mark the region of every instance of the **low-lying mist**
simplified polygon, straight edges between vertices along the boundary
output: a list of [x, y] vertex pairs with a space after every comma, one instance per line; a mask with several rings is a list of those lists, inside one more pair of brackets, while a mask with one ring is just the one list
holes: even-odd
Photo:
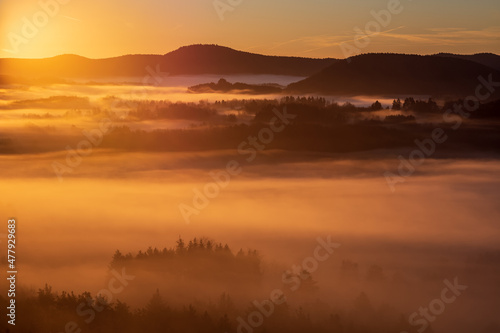
[[[415, 102], [426, 110], [386, 109], [370, 97], [344, 98], [342, 106], [320, 98], [297, 99], [280, 96], [252, 96], [253, 101], [242, 101], [241, 95], [188, 94], [182, 86], [144, 87], [93, 83], [77, 85], [64, 84], [1, 90], [0, 111], [0, 219], [17, 218], [16, 250], [19, 275], [19, 297], [33, 319], [24, 329], [35, 331], [62, 331], [66, 322], [72, 320], [95, 332], [120, 323], [124, 332], [147, 328], [152, 332], [166, 328], [158, 324], [179, 318], [182, 329], [189, 323], [193, 332], [233, 331], [251, 333], [238, 318], [246, 319], [266, 300], [275, 299], [275, 310], [256, 331], [263, 332], [286, 328], [290, 332], [414, 332], [418, 326], [430, 322], [433, 332], [470, 332], [498, 326], [500, 232], [498, 135], [495, 121], [468, 119], [460, 130], [449, 129], [454, 123], [443, 123], [440, 107], [431, 100]], [[451, 137], [408, 175], [390, 183], [385, 172], [402, 173], [401, 156], [407, 157], [415, 146], [415, 139], [426, 140], [438, 125]], [[259, 152], [249, 142], [272, 124], [276, 106], [295, 114], [297, 121], [278, 133]], [[82, 303], [97, 309], [100, 303], [108, 306], [88, 328], [80, 307]], [[425, 320], [419, 309], [433, 306], [438, 315]], [[443, 310], [435, 308], [444, 297], [456, 296]], [[132, 277], [121, 281], [125, 288], [116, 290], [117, 275]], [[103, 131], [103, 118], [112, 121], [111, 131]], [[379, 98], [386, 105], [392, 100]], [[3, 244], [7, 234], [0, 234]]]
[[[37, 289], [47, 283], [57, 291], [96, 292], [105, 286], [112, 255], [118, 249], [123, 253], [145, 251], [148, 247], [171, 248], [180, 237], [186, 240], [203, 237], [229, 244], [233, 251], [257, 249], [261, 257], [262, 277], [250, 286], [233, 289], [234, 302], [241, 307], [255, 299], [265, 299], [274, 288], [283, 288], [282, 273], [312, 256], [319, 237], [329, 237], [341, 246], [311, 274], [316, 283], [314, 294], [291, 293], [291, 304], [319, 300], [334, 307], [350, 303], [364, 291], [375, 305], [389, 304], [402, 312], [411, 312], [439, 295], [443, 280], [457, 278], [470, 288], [443, 317], [454, 318], [461, 312], [471, 313], [478, 303], [496, 305], [498, 288], [491, 280], [498, 266], [498, 258], [499, 220], [497, 175], [500, 166], [498, 161], [448, 160], [427, 160], [413, 177], [398, 186], [394, 194], [389, 189], [381, 173], [398, 162], [394, 159], [374, 159], [368, 154], [358, 154], [349, 159], [339, 159], [332, 155], [296, 154], [270, 151], [254, 164], [245, 166], [241, 175], [233, 177], [225, 188], [187, 224], [179, 210], [179, 204], [192, 205], [195, 191], [214, 181], [209, 174], [235, 156], [231, 151], [194, 154], [181, 153], [159, 154], [106, 152], [102, 151], [85, 158], [84, 162], [61, 182], [50, 171], [51, 162], [64, 157], [62, 153], [26, 155], [21, 158], [1, 157], [1, 169], [25, 175], [21, 178], [8, 171], [2, 171], [2, 212], [15, 215], [18, 221], [18, 258], [23, 287]], [[132, 265], [124, 266], [137, 277], [119, 298], [134, 306], [144, 306], [157, 288], [174, 305], [197, 301], [206, 302], [216, 299], [221, 292], [229, 292], [227, 283], [207, 282], [199, 276], [178, 280], [166, 266], [167, 276], [154, 265], [147, 269]], [[435, 327], [452, 327], [450, 320], [440, 318]], [[356, 264], [355, 277], [345, 277], [352, 267], [349, 262]]]

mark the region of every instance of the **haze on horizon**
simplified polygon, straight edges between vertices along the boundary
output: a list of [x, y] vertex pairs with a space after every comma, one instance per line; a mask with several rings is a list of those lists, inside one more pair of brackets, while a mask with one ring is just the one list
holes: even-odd
[[[355, 47], [363, 53], [384, 52], [430, 54], [442, 52], [466, 54], [488, 52], [500, 54], [500, 2], [492, 0], [466, 1], [458, 2], [449, 0], [433, 1], [425, 0], [417, 1], [401, 0], [399, 6], [393, 4], [396, 13], [387, 18], [379, 33], [368, 33], [368, 37], [359, 34], [357, 28], [366, 33], [367, 22], [375, 21], [372, 12], [386, 11], [393, 1], [373, 0], [360, 2], [276, 0], [270, 3], [266, 1], [241, 1], [237, 4], [229, 6], [227, 1], [219, 0], [219, 13], [215, 8], [213, 0], [196, 0], [185, 3], [147, 0], [139, 6], [134, 2], [113, 0], [104, 3], [94, 0], [84, 1], [60, 1], [55, 9], [51, 0], [41, 2], [5, 0], [0, 3], [0, 57], [31, 58], [40, 58], [66, 54], [75, 54], [92, 58], [103, 58], [131, 54], [164, 54], [185, 45], [196, 44], [218, 44], [244, 51], [265, 54], [325, 58], [344, 58], [350, 55], [343, 51], [341, 44]], [[34, 17], [41, 19], [42, 26], [28, 36], [22, 35], [26, 20], [33, 22]], [[51, 4], [52, 15], [44, 23], [41, 15], [42, 3]], [[26, 39], [13, 48], [12, 34]]]

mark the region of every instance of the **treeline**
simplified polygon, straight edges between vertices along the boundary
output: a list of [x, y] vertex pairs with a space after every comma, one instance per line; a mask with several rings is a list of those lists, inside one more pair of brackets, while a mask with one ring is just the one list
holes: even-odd
[[[397, 100], [393, 100], [392, 106], [392, 110], [397, 110], [412, 111], [418, 113], [436, 113], [442, 111], [442, 110], [435, 101], [430, 98], [427, 101], [418, 99], [416, 101], [413, 97], [409, 97], [404, 99], [404, 103], [398, 98]], [[447, 106], [445, 105], [443, 109]]]
[[[239, 251], [235, 254], [227, 244], [218, 243], [205, 238], [195, 238], [187, 242], [179, 237], [175, 247], [159, 249], [150, 247], [145, 251], [123, 254], [118, 249], [112, 257], [111, 268], [121, 272], [124, 267], [128, 275], [133, 274], [138, 277], [125, 288], [141, 290], [141, 276], [147, 280], [147, 284], [154, 284], [156, 290], [143, 305], [133, 306], [121, 300], [118, 292], [111, 301], [106, 295], [87, 292], [77, 294], [71, 291], [54, 292], [51, 286], [47, 284], [36, 291], [21, 290], [16, 297], [16, 331], [33, 333], [56, 332], [128, 332], [229, 332], [262, 333], [266, 332], [357, 333], [415, 332], [403, 314], [388, 305], [375, 306], [364, 292], [360, 292], [348, 303], [334, 302], [334, 307], [320, 299], [310, 273], [306, 270], [295, 273], [287, 271], [283, 278], [282, 297], [271, 306], [251, 292], [243, 299], [233, 299], [232, 294], [225, 291], [211, 301], [196, 293], [195, 301], [190, 294], [196, 285], [207, 281], [208, 276], [213, 273], [218, 275], [218, 280], [225, 276], [224, 286], [230, 281], [238, 283], [242, 289], [249, 288], [257, 276], [245, 271], [235, 274], [234, 266], [241, 262], [245, 267], [259, 268], [260, 256], [256, 250]], [[180, 275], [184, 281], [190, 275], [186, 268], [191, 266], [194, 279], [186, 285], [175, 285], [170, 290], [164, 286], [170, 282], [161, 279], [156, 282], [147, 279], [152, 275], [143, 268], [148, 264], [157, 273], [161, 273], [165, 268], [173, 274]], [[344, 284], [358, 281], [358, 264], [348, 260], [341, 263], [340, 278]], [[367, 270], [365, 280], [374, 283], [385, 283], [387, 278], [381, 267], [373, 265]], [[299, 289], [295, 290], [285, 284], [293, 277], [302, 279]], [[171, 295], [178, 288], [185, 295], [182, 302], [174, 301]], [[0, 295], [0, 306], [8, 306], [8, 301], [4, 295]], [[0, 325], [1, 331], [9, 328], [5, 320]], [[183, 267], [172, 265], [177, 260]], [[312, 296], [303, 299], [304, 294]], [[247, 279], [241, 278], [247, 273]]]
[[174, 103], [167, 101], [139, 101], [134, 103], [134, 108], [128, 115], [128, 120], [140, 120], [163, 119], [181, 119], [205, 121], [217, 115], [217, 111], [203, 104], [187, 103], [180, 102]]
[[[259, 258], [258, 252], [253, 250], [233, 252], [227, 244], [218, 243], [204, 238], [196, 238], [187, 242], [179, 238], [174, 247], [159, 249], [152, 247], [134, 254], [115, 251], [112, 262], [113, 269], [120, 271], [126, 267], [127, 276], [131, 274], [130, 267], [138, 263], [152, 264], [157, 272], [163, 270], [165, 264], [176, 258], [187, 266], [192, 265], [189, 258], [198, 258], [210, 264], [185, 285], [175, 285], [170, 290], [164, 286], [172, 282], [161, 279], [150, 281], [151, 273], [143, 269], [134, 273], [135, 277], [122, 291], [117, 283], [110, 284], [114, 293], [111, 300], [104, 294], [93, 294], [89, 292], [76, 293], [72, 291], [55, 292], [49, 284], [37, 290], [18, 289], [16, 297], [16, 328], [9, 327], [6, 320], [0, 322], [0, 331], [10, 330], [17, 332], [41, 333], [50, 332], [137, 332], [256, 333], [280, 332], [303, 333], [397, 333], [404, 332], [415, 333], [422, 330], [421, 320], [410, 325], [409, 314], [391, 305], [396, 300], [407, 299], [409, 290], [415, 291], [414, 279], [398, 271], [385, 272], [382, 267], [374, 264], [359, 266], [357, 262], [342, 259], [340, 267], [331, 270], [319, 293], [311, 287], [316, 286], [308, 271], [300, 272], [301, 284], [294, 290], [288, 282], [291, 271], [284, 271], [283, 285], [275, 284], [270, 289], [266, 284], [259, 293], [250, 293], [242, 298], [226, 290], [209, 299], [191, 291], [206, 277], [207, 271], [219, 271], [235, 281], [240, 277], [231, 274], [231, 265], [213, 266], [210, 258], [242, 260]], [[418, 280], [441, 284], [441, 278], [448, 269], [455, 272], [455, 265], [446, 265], [437, 273], [433, 267], [428, 271], [418, 271]], [[144, 284], [140, 284], [141, 279], [146, 280], [151, 290], [140, 304], [122, 300], [129, 290], [135, 290], [144, 294]], [[473, 259], [474, 265], [468, 268], [477, 275], [477, 262], [495, 263], [498, 256], [497, 252]], [[270, 304], [270, 290], [279, 287], [284, 296]], [[481, 322], [477, 327], [476, 332], [496, 332], [488, 322]], [[186, 271], [168, 265], [169, 270], [185, 279]], [[8, 307], [7, 295], [0, 295], [0, 306]], [[174, 289], [183, 294], [182, 301], [176, 300], [172, 297]], [[479, 283], [466, 273], [460, 277], [464, 281]], [[412, 300], [410, 308], [415, 312], [420, 301]], [[424, 331], [433, 333], [433, 321]], [[334, 294], [326, 289], [335, 289]], [[431, 294], [437, 290], [432, 286]], [[241, 287], [248, 287], [247, 281]], [[453, 331], [449, 329], [440, 332]]]
[[[136, 108], [125, 114], [98, 108], [67, 111], [64, 117], [90, 116], [97, 119], [106, 118], [113, 122], [112, 130], [104, 137], [100, 148], [123, 149], [129, 151], [201, 151], [227, 149], [235, 150], [243, 143], [247, 142], [243, 149], [257, 149], [249, 144], [249, 138], [258, 137], [262, 130], [269, 127], [277, 112], [293, 115], [288, 124], [263, 145], [265, 150], [276, 149], [295, 151], [340, 152], [352, 152], [376, 149], [388, 149], [413, 146], [414, 140], [427, 138], [440, 120], [439, 126], [445, 130], [450, 139], [440, 146], [440, 150], [462, 152], [485, 151], [497, 151], [500, 146], [500, 136], [495, 123], [483, 126], [465, 121], [463, 114], [457, 114], [459, 122], [463, 122], [458, 132], [450, 128], [457, 122], [448, 116], [446, 122], [443, 117], [447, 110], [456, 110], [453, 105], [463, 105], [463, 101], [448, 102], [437, 111], [435, 102], [431, 99], [423, 101], [410, 98], [393, 102], [393, 109], [401, 108], [398, 114], [386, 115], [383, 119], [369, 112], [383, 109], [382, 104], [377, 101], [366, 107], [356, 106], [350, 103], [339, 104], [320, 97], [298, 97], [288, 96], [279, 100], [239, 100], [192, 103], [173, 103], [166, 101], [139, 101]], [[82, 140], [81, 131], [75, 126], [68, 135], [47, 126], [42, 127], [31, 124], [27, 129], [32, 130], [29, 137], [12, 137], [5, 135], [0, 138], [0, 153], [36, 153], [59, 150], [68, 145], [73, 146]], [[167, 119], [183, 119], [190, 118], [192, 126], [186, 125], [185, 129], [155, 129], [155, 125], [145, 130], [131, 128], [137, 120]], [[469, 116], [473, 119], [492, 119], [499, 116], [500, 100], [482, 105]], [[415, 122], [419, 115], [413, 108], [432, 116], [434, 123]], [[119, 108], [123, 110], [127, 104], [122, 100]], [[41, 114], [38, 118], [50, 118], [50, 114]]]
[[[343, 153], [377, 149], [388, 149], [413, 146], [415, 139], [422, 140], [429, 137], [436, 125], [431, 124], [420, 124], [415, 122], [412, 116], [389, 116], [384, 120], [361, 120], [354, 123], [344, 122], [340, 115], [330, 118], [321, 111], [304, 115], [300, 113], [302, 120], [298, 116], [280, 132], [273, 135], [273, 140], [263, 143], [259, 140], [257, 148], [249, 142], [249, 138], [257, 138], [262, 129], [269, 126], [268, 122], [275, 114], [271, 111], [257, 115], [258, 121], [247, 124], [242, 123], [219, 126], [206, 125], [198, 128], [182, 129], [163, 129], [147, 130], [133, 129], [116, 121], [111, 131], [107, 133], [99, 147], [129, 151], [152, 152], [156, 151], [173, 152], [205, 151], [226, 149], [233, 150], [240, 148], [240, 154], [247, 155], [261, 147], [265, 150], [306, 151]], [[496, 152], [500, 146], [500, 135], [495, 124], [484, 126], [478, 126], [463, 124], [458, 131], [451, 128], [454, 123], [442, 123], [438, 126], [447, 132], [449, 139], [440, 146], [439, 152], [473, 153], [483, 151]], [[46, 127], [40, 128], [33, 127], [33, 133], [28, 136], [12, 136], [5, 134], [0, 137], [0, 152], [5, 154], [38, 153], [61, 150], [68, 145], [75, 147], [82, 138], [79, 130], [72, 135], [61, 135], [56, 131]], [[324, 123], [322, 119], [332, 119], [330, 124]]]
[[154, 258], [172, 258], [178, 256], [182, 257], [187, 256], [203, 255], [212, 256], [220, 256], [238, 258], [254, 258], [258, 259], [259, 255], [256, 250], [248, 249], [246, 253], [241, 248], [235, 255], [227, 244], [217, 243], [207, 238], [196, 238], [189, 240], [187, 244], [185, 242], [180, 236], [176, 242], [176, 246], [171, 248], [164, 247], [164, 248], [160, 250], [155, 247], [149, 247], [146, 251], [139, 250], [135, 256], [130, 252], [124, 255], [117, 249], [112, 259], [111, 265], [120, 264], [130, 260], [138, 260]]
[[[224, 100], [212, 102], [202, 101], [197, 103], [189, 102], [171, 102], [167, 100], [124, 100], [111, 96], [103, 99], [105, 106], [92, 105], [87, 98], [83, 98], [72, 96], [54, 96], [44, 99], [15, 101], [5, 105], [4, 109], [27, 109], [31, 108], [52, 109], [69, 109], [65, 114], [54, 115], [54, 117], [105, 116], [114, 120], [125, 122], [148, 120], [190, 120], [196, 122], [216, 123], [235, 122], [239, 116], [244, 115], [246, 121], [249, 115], [255, 117], [255, 121], [266, 120], [274, 108], [282, 109], [286, 108], [298, 116], [297, 122], [320, 122], [324, 124], [336, 124], [361, 120], [365, 118], [360, 116], [361, 113], [383, 110], [390, 110], [410, 113], [414, 116], [430, 114], [442, 114], [449, 109], [456, 113], [455, 105], [464, 105], [464, 100], [448, 101], [441, 107], [431, 98], [424, 100], [408, 97], [404, 99], [394, 99], [391, 106], [382, 104], [378, 100], [367, 106], [358, 106], [348, 102], [341, 104], [323, 97], [285, 96], [279, 99], [262, 99]], [[473, 112], [472, 118], [494, 118], [500, 116], [500, 100], [479, 105], [478, 110]], [[45, 115], [26, 114], [24, 118], [51, 118], [50, 113]], [[409, 117], [405, 120], [414, 120]]]
[[242, 248], [235, 256], [227, 244], [218, 243], [206, 238], [195, 238], [187, 243], [180, 237], [176, 242], [176, 246], [171, 248], [164, 247], [164, 248], [160, 250], [155, 247], [149, 247], [146, 251], [139, 250], [135, 256], [130, 252], [124, 255], [117, 249], [112, 259], [111, 266], [120, 265], [127, 261], [134, 260], [138, 260], [156, 258], [172, 258], [178, 256], [187, 256], [204, 254], [212, 256], [220, 255], [241, 258], [246, 257], [244, 256], [259, 258], [256, 250], [250, 250], [245, 254]]
[[241, 249], [235, 254], [227, 244], [218, 243], [206, 238], [195, 238], [187, 243], [180, 237], [176, 242], [176, 247], [159, 249], [151, 247], [144, 251], [140, 250], [135, 256], [131, 253], [122, 254], [118, 249], [113, 256], [110, 267], [115, 268], [127, 266], [130, 271], [141, 271], [150, 270], [157, 274], [162, 274], [170, 276], [182, 275], [184, 279], [193, 279], [207, 282], [214, 281], [224, 284], [239, 287], [244, 283], [255, 284], [259, 282], [261, 277], [261, 258], [256, 250], [249, 249], [245, 251]]
[[248, 84], [239, 82], [231, 83], [226, 80], [222, 78], [216, 83], [213, 82], [209, 83], [201, 84], [188, 87], [188, 92], [193, 93], [225, 93], [232, 92], [244, 94], [273, 94], [282, 93], [282, 87], [276, 84]]
[[88, 97], [68, 96], [53, 96], [46, 98], [23, 100], [18, 100], [8, 103], [0, 105], [0, 109], [23, 109], [28, 108], [51, 109], [87, 109], [92, 107], [90, 101]]
[[[23, 294], [17, 297], [16, 302], [18, 304], [16, 326], [16, 332], [44, 333], [49, 332], [93, 332], [97, 333], [118, 332], [186, 332], [200, 333], [241, 332], [250, 333], [281, 332], [301, 333], [305, 332], [318, 333], [400, 333], [401, 331], [416, 332], [408, 323], [406, 318], [395, 310], [390, 308], [373, 306], [368, 297], [362, 292], [354, 301], [352, 307], [338, 308], [325, 312], [324, 304], [318, 303], [305, 308], [292, 306], [286, 303], [275, 305], [271, 314], [267, 316], [260, 314], [263, 320], [256, 325], [248, 319], [256, 313], [255, 308], [249, 307], [246, 311], [236, 308], [230, 296], [223, 293], [216, 302], [179, 305], [172, 305], [158, 289], [144, 306], [133, 309], [126, 303], [119, 300], [110, 303], [104, 297], [91, 295], [88, 291], [77, 295], [72, 292], [55, 293], [50, 286], [46, 286], [34, 295]], [[0, 329], [8, 332], [9, 327], [6, 320], [1, 320]], [[7, 299], [0, 295], [0, 306], [7, 307]], [[433, 333], [430, 327], [426, 332]]]
[[[350, 152], [382, 148], [393, 148], [411, 145], [414, 139], [425, 134], [425, 128], [413, 127], [408, 131], [380, 126], [381, 123], [368, 122], [356, 124], [332, 124], [328, 126], [316, 123], [299, 123], [289, 124], [283, 131], [275, 135], [272, 141], [264, 145], [264, 150], [277, 149], [295, 151], [342, 152]], [[101, 146], [102, 148], [123, 149], [130, 151], [201, 151], [225, 149], [235, 150], [239, 147], [244, 151], [255, 150], [256, 148], [248, 144], [239, 146], [248, 141], [248, 137], [255, 137], [268, 125], [258, 122], [250, 125], [242, 124], [220, 127], [211, 127], [188, 130], [155, 130], [151, 131], [139, 130], [132, 130], [126, 126], [116, 127], [111, 133], [107, 135]]]

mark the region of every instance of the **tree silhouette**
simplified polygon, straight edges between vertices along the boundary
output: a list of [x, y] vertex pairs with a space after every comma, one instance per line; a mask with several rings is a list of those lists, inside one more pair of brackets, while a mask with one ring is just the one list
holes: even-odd
[[397, 100], [393, 100], [392, 109], [395, 110], [401, 110], [402, 104], [400, 99], [398, 98]]

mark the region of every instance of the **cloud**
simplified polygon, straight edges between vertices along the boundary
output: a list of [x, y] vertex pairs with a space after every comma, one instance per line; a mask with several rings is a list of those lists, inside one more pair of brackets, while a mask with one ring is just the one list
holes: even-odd
[[65, 15], [61, 15], [61, 17], [64, 17], [68, 19], [80, 22], [84, 22], [82, 20], [72, 17]]
[[459, 28], [438, 28], [426, 29], [426, 32], [415, 34], [400, 34], [394, 33], [386, 34], [386, 37], [399, 39], [413, 42], [439, 46], [440, 45], [469, 45], [473, 44], [480, 45], [488, 45], [497, 42], [500, 37], [500, 27], [491, 27], [480, 30], [470, 30]]
[[[453, 52], [461, 53], [465, 52], [465, 48], [474, 47], [475, 51], [483, 48], [495, 53], [491, 46], [499, 44], [500, 36], [500, 26], [495, 26], [477, 30], [453, 27], [431, 28], [419, 31], [411, 32], [409, 27], [401, 26], [397, 27], [376, 33], [364, 35], [357, 34], [354, 30], [341, 34], [325, 34], [306, 36], [283, 41], [272, 44], [255, 46], [252, 49], [268, 52], [272, 50], [276, 53], [289, 53], [289, 50], [301, 50], [298, 52], [310, 57], [310, 53], [320, 50], [329, 49], [339, 52], [341, 44], [346, 43], [354, 46], [354, 42], [369, 38], [371, 42], [363, 52], [403, 52], [401, 51], [394, 51], [391, 47], [409, 46], [413, 48], [423, 47], [423, 50], [431, 49], [427, 51], [433, 53], [442, 51], [443, 46], [450, 46], [458, 48]], [[374, 46], [378, 50], [373, 50]]]

